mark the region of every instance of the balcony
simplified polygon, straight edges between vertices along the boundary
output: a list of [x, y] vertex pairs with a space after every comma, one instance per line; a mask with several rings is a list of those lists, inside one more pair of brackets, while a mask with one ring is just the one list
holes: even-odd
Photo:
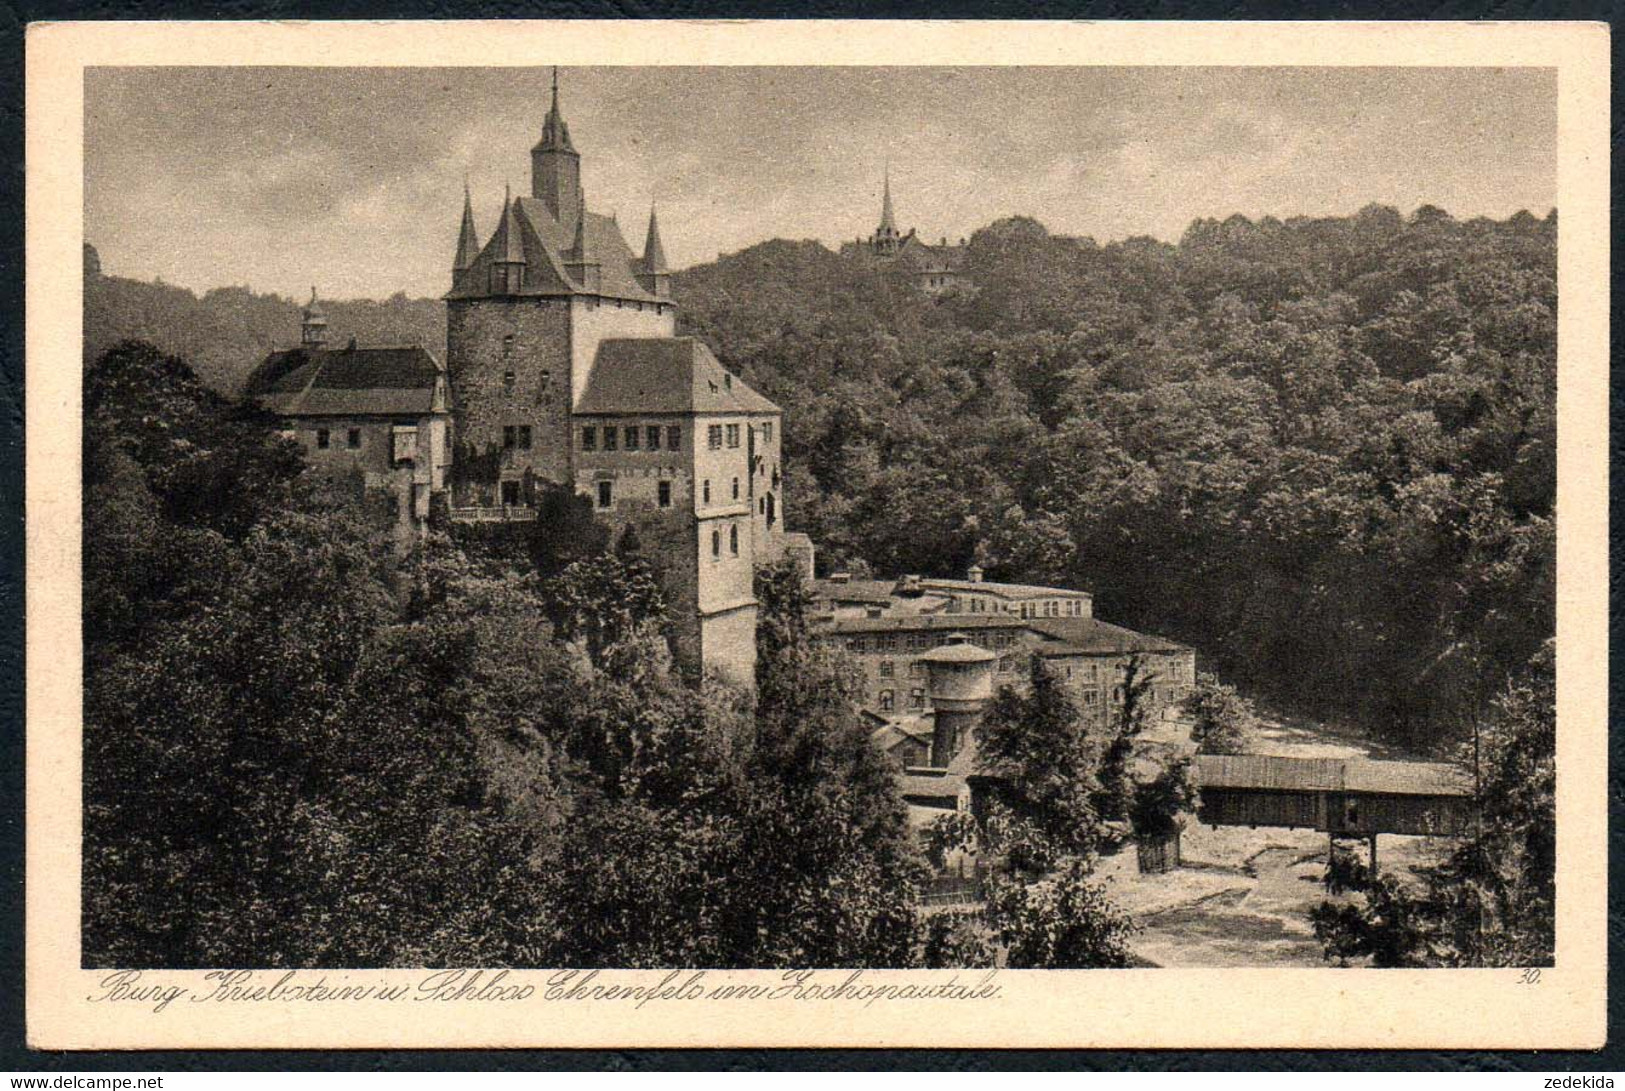
[[500, 506], [496, 507], [451, 507], [450, 517], [453, 523], [511, 523], [535, 521], [537, 514], [535, 509], [527, 506]]

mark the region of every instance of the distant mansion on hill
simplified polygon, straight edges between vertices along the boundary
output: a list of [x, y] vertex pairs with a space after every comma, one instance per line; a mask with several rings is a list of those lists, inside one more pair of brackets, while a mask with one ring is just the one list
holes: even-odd
[[840, 247], [840, 255], [849, 259], [863, 262], [871, 267], [903, 276], [927, 294], [939, 294], [965, 282], [963, 269], [966, 246], [964, 239], [951, 246], [945, 236], [935, 245], [923, 241], [914, 228], [903, 234], [897, 229], [888, 174], [884, 180], [881, 219], [874, 232], [866, 239], [859, 239], [845, 243]]

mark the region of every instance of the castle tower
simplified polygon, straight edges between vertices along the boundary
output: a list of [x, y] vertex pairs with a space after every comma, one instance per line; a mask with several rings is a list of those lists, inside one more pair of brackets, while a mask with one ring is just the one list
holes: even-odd
[[644, 251], [641, 259], [638, 280], [645, 290], [660, 298], [670, 298], [670, 275], [660, 236], [656, 209], [652, 203]]
[[559, 102], [558, 70], [555, 66], [553, 73], [551, 106], [545, 121], [541, 138], [532, 150], [532, 196], [543, 203], [555, 221], [568, 227], [574, 226], [570, 221], [582, 207], [580, 175], [580, 157], [573, 146], [567, 125], [562, 118]]
[[328, 319], [317, 298], [316, 288], [313, 286], [310, 300], [302, 311], [301, 334], [301, 347], [308, 349], [323, 349], [326, 343]]
[[992, 696], [994, 676], [998, 657], [995, 653], [972, 644], [964, 633], [952, 633], [947, 638], [947, 643], [918, 657], [918, 662], [925, 664], [928, 674], [928, 696], [935, 713], [935, 720], [930, 760], [933, 767], [946, 768], [968, 739]]
[[757, 558], [776, 556], [782, 545], [781, 410], [726, 370], [698, 341], [675, 336], [675, 310], [658, 222], [653, 214], [642, 254], [632, 252], [615, 218], [588, 209], [580, 179], [580, 160], [561, 114], [556, 80], [542, 139], [533, 150], [530, 194], [507, 193], [493, 234], [479, 245], [466, 192], [453, 284], [447, 295], [446, 371], [453, 409], [453, 454], [448, 460], [449, 515], [452, 522], [479, 521], [499, 507], [505, 519], [533, 515], [546, 487], [564, 485], [589, 501], [596, 517], [618, 535], [633, 526], [668, 595], [673, 655], [697, 678], [713, 669], [748, 687], [754, 678], [756, 605], [752, 578]]
[[469, 189], [465, 178], [465, 201], [457, 248], [453, 266], [454, 279], [473, 265], [479, 253], [480, 248], [474, 222]]

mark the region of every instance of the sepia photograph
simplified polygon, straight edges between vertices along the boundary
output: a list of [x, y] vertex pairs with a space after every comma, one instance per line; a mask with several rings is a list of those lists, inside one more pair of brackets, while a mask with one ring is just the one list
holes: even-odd
[[896, 970], [969, 1005], [1029, 971], [1297, 970], [1335, 991], [1375, 970], [1498, 970], [1507, 990], [1560, 969], [1558, 860], [1559, 338], [1559, 70], [1541, 65], [1055, 64], [558, 64], [88, 64], [83, 71], [78, 607], [76, 965], [86, 1002], [152, 1008], [165, 973], [213, 971], [191, 998], [316, 1001], [373, 971], [410, 970], [451, 999], [505, 1000], [629, 970], [677, 987], [726, 970], [860, 993]]

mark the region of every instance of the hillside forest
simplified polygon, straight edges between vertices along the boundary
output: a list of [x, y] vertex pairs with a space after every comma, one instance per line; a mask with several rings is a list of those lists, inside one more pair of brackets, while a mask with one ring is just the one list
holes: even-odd
[[[1092, 590], [1098, 616], [1195, 645], [1204, 666], [1283, 710], [1347, 722], [1420, 751], [1451, 749], [1554, 632], [1556, 214], [1462, 221], [1426, 205], [1409, 215], [1377, 205], [1345, 218], [1196, 220], [1176, 245], [1141, 237], [1108, 244], [1051, 234], [1030, 218], [1002, 219], [970, 237], [966, 286], [934, 299], [814, 243], [774, 240], [676, 275], [683, 324], [784, 409], [789, 524], [818, 541], [822, 570], [955, 575], [977, 561], [992, 579], [1053, 583]], [[233, 287], [204, 294], [102, 275], [87, 247], [86, 360], [125, 339], [141, 338], [186, 359], [208, 386], [229, 396], [268, 348], [297, 336], [297, 302]], [[443, 350], [444, 305], [397, 295], [385, 301], [325, 301], [334, 334], [367, 343], [418, 342]]]
[[[661, 586], [633, 533], [612, 541], [567, 489], [548, 496], [544, 518], [493, 537], [437, 532], [403, 560], [351, 492], [306, 473], [300, 448], [234, 392], [268, 347], [297, 335], [298, 302], [234, 287], [204, 294], [104, 275], [86, 248], [84, 443], [84, 964], [89, 966], [1128, 966], [1134, 927], [1092, 876], [1125, 827], [1165, 834], [1189, 814], [1192, 786], [1183, 763], [1140, 781], [1130, 770], [1141, 705], [1130, 699], [1109, 738], [1096, 738], [1038, 659], [1026, 693], [1000, 692], [982, 729], [1002, 786], [981, 826], [910, 832], [894, 775], [856, 710], [850, 662], [810, 631], [808, 591], [790, 567], [763, 569], [755, 699], [714, 680], [694, 687], [671, 667]], [[687, 327], [786, 409], [787, 520], [816, 539], [826, 571], [956, 574], [975, 560], [993, 577], [1090, 588], [1100, 617], [1193, 643], [1205, 668], [1281, 708], [1358, 724], [1380, 738], [1442, 753], [1476, 740], [1485, 792], [1480, 824], [1419, 885], [1333, 872], [1362, 898], [1325, 903], [1312, 920], [1330, 961], [1380, 965], [1533, 965], [1551, 959], [1553, 921], [1555, 216], [1495, 222], [1373, 207], [1346, 219], [1195, 222], [1178, 244], [1061, 238], [1028, 219], [1001, 220], [970, 239], [969, 286], [933, 299], [810, 242], [772, 241], [677, 276]], [[325, 301], [337, 338], [443, 345], [443, 305], [399, 296], [380, 302]], [[942, 855], [969, 838], [1006, 860], [978, 914], [920, 913], [917, 897]], [[1198, 718], [1248, 703], [1209, 681]]]

